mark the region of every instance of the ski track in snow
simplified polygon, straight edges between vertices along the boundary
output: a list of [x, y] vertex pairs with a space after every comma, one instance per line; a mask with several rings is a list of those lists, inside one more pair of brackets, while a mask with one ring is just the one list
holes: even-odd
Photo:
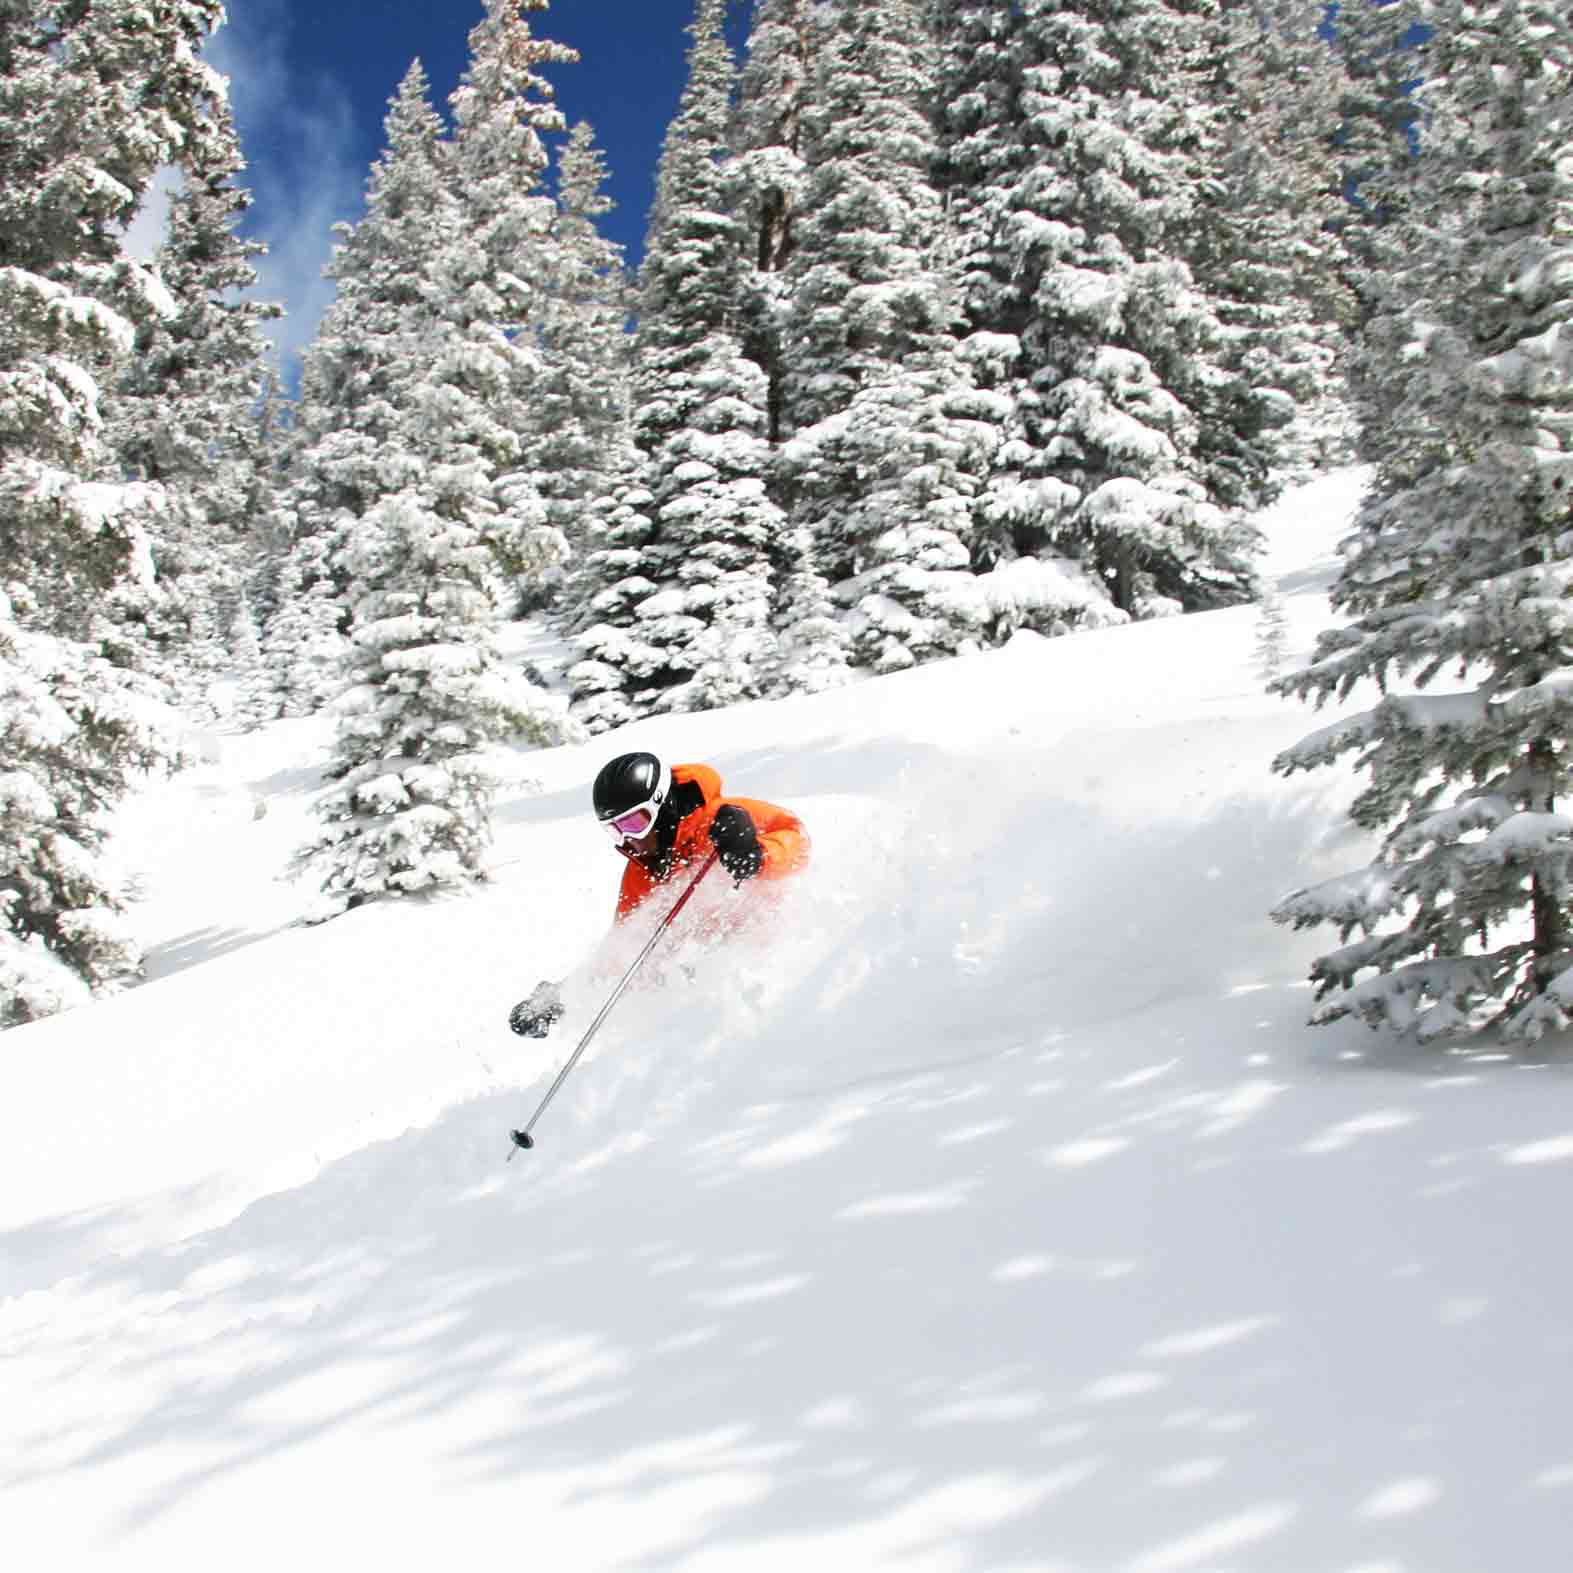
[[[1146, 1573], [1537, 1573], [1565, 1567], [1573, 1510], [1572, 1273], [1559, 1246], [1573, 1146], [1564, 1045], [1526, 1057], [1391, 1055], [1359, 1027], [1305, 1028], [1315, 937], [1276, 930], [1264, 914], [1286, 888], [1354, 866], [1364, 847], [1341, 820], [1350, 778], [1276, 780], [1267, 762], [1319, 719], [1261, 692], [1250, 608], [1003, 650], [816, 698], [643, 724], [590, 746], [519, 757], [498, 814], [495, 884], [469, 899], [366, 908], [317, 930], [289, 926], [305, 897], [275, 877], [308, 821], [320, 720], [209, 740], [210, 762], [126, 807], [122, 845], [142, 877], [151, 982], [131, 994], [5, 1035], [0, 1095], [0, 1542], [18, 1568], [122, 1568], [453, 1565], [472, 1555], [587, 1570], [853, 1570]], [[584, 809], [587, 779], [611, 751], [640, 746], [717, 763], [732, 788], [799, 807], [815, 837], [815, 861], [765, 934], [716, 951], [691, 934], [657, 956], [660, 980], [628, 996], [515, 1162], [505, 1134], [532, 1111], [600, 999], [586, 988], [547, 1044], [512, 1039], [505, 1010], [537, 977], [569, 975], [606, 929], [618, 869]], [[1289, 495], [1267, 522], [1296, 658], [1310, 649], [1359, 477], [1340, 473]]]

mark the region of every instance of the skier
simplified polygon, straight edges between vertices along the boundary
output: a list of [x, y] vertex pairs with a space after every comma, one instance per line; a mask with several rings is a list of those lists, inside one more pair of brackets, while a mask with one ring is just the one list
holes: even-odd
[[[628, 920], [654, 892], [714, 848], [719, 863], [739, 888], [750, 879], [776, 880], [800, 870], [808, 861], [810, 842], [800, 818], [786, 809], [758, 799], [723, 798], [721, 776], [705, 763], [668, 766], [650, 752], [619, 755], [600, 770], [591, 789], [595, 817], [612, 834], [618, 851], [627, 859], [615, 911], [614, 928]], [[542, 1038], [566, 1010], [559, 983], [544, 979], [508, 1016], [513, 1032]]]

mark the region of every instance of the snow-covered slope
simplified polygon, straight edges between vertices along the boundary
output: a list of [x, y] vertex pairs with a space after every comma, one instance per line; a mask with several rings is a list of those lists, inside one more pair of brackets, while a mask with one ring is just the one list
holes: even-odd
[[[55, 1568], [546, 1565], [566, 1570], [1064, 1570], [1467, 1573], [1563, 1569], [1573, 1520], [1572, 1273], [1561, 1241], [1573, 1132], [1563, 1051], [1395, 1060], [1359, 1028], [1306, 1029], [1305, 967], [1317, 941], [1272, 928], [1264, 912], [1284, 890], [1362, 855], [1339, 815], [1352, 781], [1277, 781], [1266, 764], [1315, 718], [1264, 694], [1253, 664], [1257, 614], [1246, 609], [1010, 648], [816, 698], [646, 724], [584, 748], [521, 757], [499, 815], [496, 884], [471, 899], [364, 909], [317, 930], [288, 927], [304, 896], [276, 878], [307, 822], [321, 722], [215, 740], [214, 760], [127, 809], [123, 845], [142, 876], [151, 981], [138, 991], [0, 1039], [0, 1536], [9, 1566]], [[628, 996], [538, 1127], [539, 1149], [507, 1164], [507, 1129], [530, 1115], [604, 991], [581, 986], [549, 1043], [512, 1039], [506, 1007], [539, 978], [572, 974], [606, 929], [619, 864], [585, 812], [588, 779], [610, 751], [639, 746], [716, 763], [733, 789], [795, 806], [813, 830], [816, 860], [767, 935], [715, 950], [690, 937], [664, 952], [661, 984]], [[1296, 654], [1309, 647], [1357, 478], [1340, 474], [1293, 494], [1267, 521]]]

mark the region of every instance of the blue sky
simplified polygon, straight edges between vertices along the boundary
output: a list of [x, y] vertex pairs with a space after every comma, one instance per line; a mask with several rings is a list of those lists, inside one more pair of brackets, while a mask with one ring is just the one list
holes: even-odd
[[[303, 349], [332, 291], [319, 274], [331, 248], [333, 222], [358, 218], [370, 164], [380, 154], [386, 108], [412, 58], [421, 57], [441, 108], [465, 67], [468, 32], [483, 14], [482, 0], [338, 0], [326, 7], [312, 0], [230, 0], [230, 22], [212, 39], [207, 57], [230, 77], [232, 99], [249, 167], [246, 180], [257, 200], [247, 229], [271, 248], [260, 266], [263, 295], [284, 302], [290, 315], [276, 334], [287, 359]], [[548, 10], [530, 15], [533, 32], [579, 49], [581, 62], [549, 71], [568, 122], [586, 119], [594, 126], [612, 172], [610, 193], [618, 205], [605, 230], [638, 258], [661, 144], [681, 90], [694, 0], [554, 0]], [[735, 39], [743, 30], [749, 0], [732, 0]]]

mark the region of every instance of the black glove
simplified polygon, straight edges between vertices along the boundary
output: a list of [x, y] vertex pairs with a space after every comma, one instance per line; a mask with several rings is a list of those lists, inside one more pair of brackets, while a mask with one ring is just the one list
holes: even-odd
[[509, 1014], [509, 1026], [516, 1034], [536, 1038], [546, 1037], [552, 1024], [565, 1014], [565, 1006], [561, 997], [559, 985], [555, 982], [542, 980], [528, 997], [515, 1005]]
[[757, 874], [762, 866], [764, 854], [753, 820], [746, 810], [736, 805], [723, 805], [717, 811], [711, 823], [709, 834], [723, 868], [739, 884]]

